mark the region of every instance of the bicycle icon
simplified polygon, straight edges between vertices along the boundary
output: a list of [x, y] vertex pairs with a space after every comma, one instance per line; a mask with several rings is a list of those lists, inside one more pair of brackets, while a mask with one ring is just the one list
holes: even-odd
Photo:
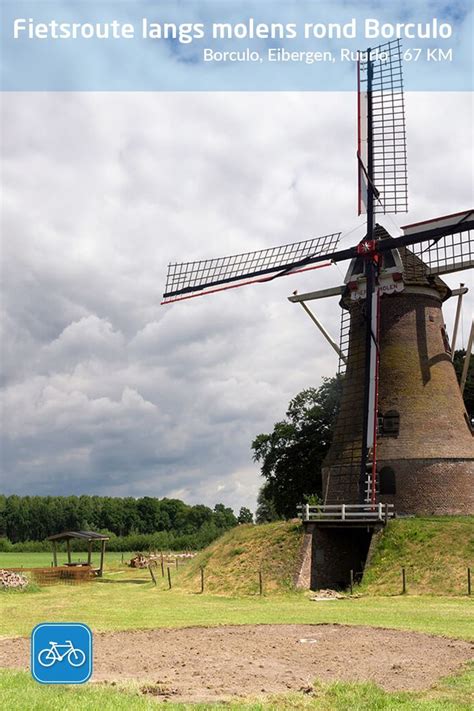
[[30, 651], [31, 657], [31, 672], [34, 679], [41, 684], [83, 684], [91, 678], [93, 667], [93, 647], [92, 632], [85, 623], [40, 623], [32, 630]]
[[[68, 663], [73, 667], [80, 667], [86, 662], [86, 656], [83, 650], [79, 649], [76, 649], [70, 640], [65, 640], [66, 644], [59, 644], [58, 642], [50, 641], [49, 644], [50, 646], [41, 650], [38, 654], [37, 658], [40, 665], [47, 668], [53, 666], [56, 662], [60, 662], [64, 659], [67, 658]], [[61, 653], [58, 648], [63, 648], [66, 650]]]

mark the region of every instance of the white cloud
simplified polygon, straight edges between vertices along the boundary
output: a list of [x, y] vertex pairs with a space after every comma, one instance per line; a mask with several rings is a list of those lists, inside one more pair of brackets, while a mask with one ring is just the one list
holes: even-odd
[[[167, 307], [159, 306], [168, 261], [242, 252], [340, 230], [347, 233], [362, 222], [355, 217], [355, 97], [350, 94], [140, 94], [10, 94], [3, 97], [4, 181], [8, 186], [2, 206], [5, 335], [2, 358], [4, 365], [4, 490], [21, 493], [97, 493], [121, 495], [181, 495], [188, 501], [253, 506], [260, 479], [249, 448], [253, 438], [283, 416], [289, 399], [305, 386], [317, 385], [336, 370], [336, 357], [299, 307], [285, 299], [295, 288], [302, 292], [341, 283], [343, 274], [333, 267]], [[467, 208], [472, 193], [470, 128], [473, 114], [469, 94], [407, 95], [409, 149], [410, 215], [396, 218], [397, 225]], [[336, 300], [327, 300], [314, 307], [325, 325], [337, 337], [339, 313]], [[342, 240], [347, 247], [363, 234], [362, 227]], [[472, 280], [465, 315], [472, 304]], [[448, 278], [455, 286], [461, 276]], [[390, 219], [383, 222], [394, 232]]]

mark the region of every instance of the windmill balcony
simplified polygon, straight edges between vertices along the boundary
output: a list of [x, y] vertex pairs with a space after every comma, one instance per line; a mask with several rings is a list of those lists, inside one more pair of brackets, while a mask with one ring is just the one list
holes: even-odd
[[298, 517], [305, 523], [312, 523], [331, 526], [337, 525], [348, 526], [384, 525], [391, 519], [395, 517], [394, 505], [385, 503], [367, 504], [343, 504], [321, 505], [311, 505], [307, 504], [298, 506]]

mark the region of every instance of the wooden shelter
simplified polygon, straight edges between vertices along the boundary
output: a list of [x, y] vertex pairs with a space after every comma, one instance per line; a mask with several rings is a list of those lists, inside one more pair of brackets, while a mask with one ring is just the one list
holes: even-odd
[[74, 566], [79, 564], [73, 563], [71, 557], [71, 548], [70, 543], [71, 539], [77, 539], [87, 541], [87, 553], [88, 551], [87, 565], [91, 568], [92, 552], [92, 543], [96, 541], [101, 541], [100, 558], [100, 563], [99, 568], [93, 569], [97, 576], [102, 577], [104, 564], [106, 541], [108, 541], [109, 537], [99, 533], [91, 531], [66, 531], [61, 533], [52, 535], [46, 539], [52, 541], [53, 551], [53, 565], [57, 568], [57, 541], [66, 541], [67, 558], [68, 558], [67, 566]]

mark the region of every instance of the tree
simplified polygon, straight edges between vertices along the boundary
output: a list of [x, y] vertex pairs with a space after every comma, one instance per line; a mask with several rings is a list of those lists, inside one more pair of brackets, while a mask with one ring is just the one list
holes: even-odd
[[239, 524], [253, 523], [253, 515], [251, 511], [247, 508], [245, 507], [241, 507], [238, 515], [237, 520]]
[[257, 524], [261, 524], [271, 522], [279, 519], [275, 506], [275, 503], [270, 491], [271, 485], [270, 483], [265, 483], [260, 489], [257, 498], [256, 521]]
[[144, 497], [140, 499], [92, 496], [22, 496], [0, 496], [0, 534], [6, 535], [13, 543], [29, 540], [42, 540], [49, 535], [66, 530], [87, 530], [108, 531], [115, 536], [124, 536], [132, 534], [163, 535], [160, 540], [167, 541], [166, 546], [180, 537], [187, 537], [186, 546], [190, 545], [193, 537], [198, 545], [206, 545], [222, 532], [236, 525], [237, 521], [232, 509], [218, 503], [213, 509], [199, 504], [191, 506], [178, 499]]
[[261, 491], [257, 520], [272, 515], [271, 504], [276, 515], [289, 518], [296, 515], [298, 505], [313, 495], [322, 496], [321, 466], [330, 445], [332, 429], [334, 425], [341, 395], [342, 380], [339, 376], [331, 379], [325, 379], [319, 388], [309, 388], [299, 393], [289, 404], [285, 420], [275, 423], [272, 434], [259, 434], [253, 442], [254, 460], [261, 464], [261, 474], [266, 480], [263, 493]]
[[[470, 358], [466, 382], [463, 395], [466, 408], [471, 421], [474, 421], [474, 358], [471, 354]], [[456, 350], [454, 354], [453, 363], [459, 382], [462, 373], [466, 351], [464, 350]]]
[[237, 524], [237, 520], [234, 514], [232, 509], [229, 507], [225, 507], [223, 503], [219, 503], [215, 505], [213, 512], [213, 518], [214, 522], [218, 528], [226, 530], [233, 527]]

